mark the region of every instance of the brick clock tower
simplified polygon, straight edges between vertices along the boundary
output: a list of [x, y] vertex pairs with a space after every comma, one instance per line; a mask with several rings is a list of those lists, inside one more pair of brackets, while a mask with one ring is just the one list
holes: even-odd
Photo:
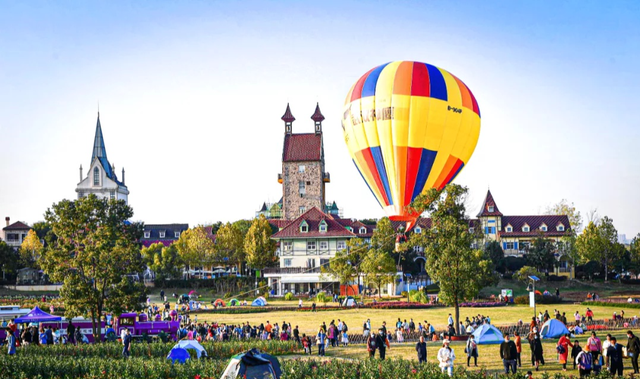
[[282, 161], [282, 173], [278, 175], [278, 182], [282, 184], [283, 192], [282, 206], [283, 210], [283, 220], [293, 220], [315, 206], [324, 212], [326, 207], [325, 196], [325, 184], [330, 182], [330, 175], [325, 170], [324, 154], [322, 134], [322, 122], [324, 118], [318, 104], [311, 118], [314, 122], [314, 133], [292, 134], [292, 124], [295, 119], [291, 111], [288, 103], [285, 113], [281, 118], [285, 124], [285, 131]]

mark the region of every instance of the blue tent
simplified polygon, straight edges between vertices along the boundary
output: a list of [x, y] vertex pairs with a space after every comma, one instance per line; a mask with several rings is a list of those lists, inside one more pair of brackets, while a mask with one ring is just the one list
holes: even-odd
[[59, 316], [51, 315], [43, 311], [36, 305], [27, 315], [17, 318], [13, 321], [16, 323], [20, 323], [43, 322], [49, 322], [60, 321], [63, 319]]
[[262, 353], [258, 350], [254, 348], [246, 352], [233, 356], [222, 375], [223, 378], [272, 379], [279, 379], [282, 374], [281, 368], [278, 359], [266, 353]]
[[253, 301], [251, 305], [254, 306], [265, 306], [266, 304], [266, 302], [261, 296]]
[[184, 364], [188, 358], [189, 359], [190, 359], [190, 355], [188, 351], [186, 349], [179, 347], [174, 347], [169, 353], [167, 357], [167, 359], [171, 359], [174, 364], [176, 360], [177, 361]]
[[564, 324], [560, 321], [556, 319], [551, 319], [544, 323], [541, 329], [540, 334], [542, 338], [558, 338], [566, 334], [570, 333]]
[[498, 344], [503, 342], [503, 334], [495, 326], [488, 324], [481, 324], [472, 334], [477, 344]]

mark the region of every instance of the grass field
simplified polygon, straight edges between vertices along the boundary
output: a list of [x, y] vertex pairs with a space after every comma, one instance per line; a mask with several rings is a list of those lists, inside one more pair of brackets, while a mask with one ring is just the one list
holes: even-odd
[[[310, 312], [277, 311], [265, 313], [245, 314], [220, 314], [210, 313], [198, 315], [198, 321], [215, 321], [219, 323], [234, 324], [248, 322], [255, 324], [266, 323], [267, 320], [273, 323], [291, 322], [293, 326], [298, 325], [301, 333], [315, 333], [324, 320], [328, 325], [330, 321], [340, 319], [347, 323], [352, 333], [361, 333], [363, 324], [369, 317], [372, 327], [377, 329], [385, 320], [388, 327], [394, 327], [398, 317], [403, 320], [413, 318], [415, 323], [427, 321], [433, 324], [439, 330], [445, 328], [448, 314], [455, 312], [453, 307], [444, 308], [409, 310], [353, 309], [345, 310], [323, 311], [314, 313]], [[520, 318], [527, 324], [533, 314], [533, 309], [523, 305], [514, 306], [479, 308], [460, 308], [460, 320], [480, 314], [491, 317], [492, 324], [496, 325], [515, 324]], [[632, 309], [604, 307], [591, 307], [596, 319], [610, 318], [613, 312], [625, 309], [625, 316], [629, 317], [639, 314], [640, 309]], [[562, 312], [566, 312], [567, 320], [571, 320], [576, 309], [583, 315], [586, 307], [579, 305], [561, 305], [543, 305], [538, 309], [543, 311], [547, 309], [551, 315], [556, 308]]]

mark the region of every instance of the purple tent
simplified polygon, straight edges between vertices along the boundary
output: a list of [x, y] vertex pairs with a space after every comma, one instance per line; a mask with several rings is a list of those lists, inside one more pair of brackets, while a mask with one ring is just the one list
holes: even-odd
[[47, 313], [43, 311], [36, 305], [27, 315], [14, 319], [15, 323], [20, 323], [43, 322], [48, 322], [61, 321], [62, 317], [58, 316], [54, 316]]

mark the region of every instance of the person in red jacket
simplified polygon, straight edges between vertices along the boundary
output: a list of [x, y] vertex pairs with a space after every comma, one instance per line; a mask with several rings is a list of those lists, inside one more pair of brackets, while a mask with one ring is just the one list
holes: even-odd
[[563, 367], [563, 371], [566, 371], [566, 366], [568, 358], [569, 352], [569, 347], [574, 347], [570, 340], [570, 334], [566, 333], [568, 334], [562, 336], [559, 340], [557, 346], [558, 346], [559, 360]]

